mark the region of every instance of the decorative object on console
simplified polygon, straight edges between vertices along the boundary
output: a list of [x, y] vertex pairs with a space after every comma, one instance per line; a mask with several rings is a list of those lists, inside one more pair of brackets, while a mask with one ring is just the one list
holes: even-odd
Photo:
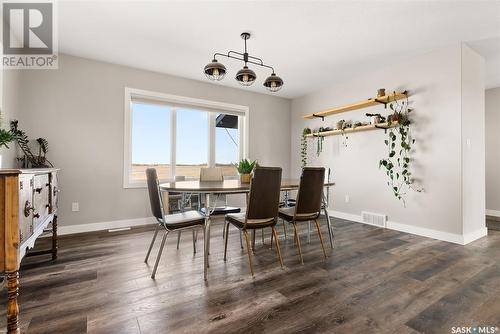
[[46, 168], [53, 167], [52, 163], [46, 158], [46, 154], [48, 151], [48, 141], [43, 138], [39, 138], [35, 140], [38, 146], [38, 155], [34, 155], [31, 151], [29, 145], [29, 141], [28, 137], [24, 131], [18, 128], [18, 120], [13, 120], [10, 124], [12, 134], [14, 135], [14, 138], [18, 144], [24, 155], [24, 156], [18, 159], [21, 163], [21, 168]]
[[381, 88], [377, 90], [377, 97], [382, 97], [386, 95], [385, 92], [385, 88]]
[[[390, 103], [390, 109], [395, 112], [388, 119], [387, 124], [389, 128], [384, 129], [388, 135], [388, 139], [384, 140], [388, 150], [388, 157], [379, 161], [379, 167], [384, 169], [389, 179], [387, 185], [391, 187], [392, 192], [397, 199], [401, 201], [406, 208], [406, 197], [408, 190], [413, 190], [417, 192], [423, 191], [423, 189], [414, 187], [414, 178], [412, 177], [411, 168], [412, 158], [410, 157], [415, 141], [411, 134], [409, 114], [412, 110], [408, 105], [408, 97], [407, 99], [400, 102], [396, 101]], [[390, 128], [394, 122], [399, 125], [398, 128]]]
[[257, 161], [256, 160], [252, 161], [250, 161], [246, 159], [242, 159], [239, 163], [235, 165], [239, 174], [240, 174], [240, 179], [241, 183], [250, 183], [251, 178], [251, 174], [253, 170], [257, 165]]
[[219, 53], [215, 53], [212, 61], [204, 67], [204, 72], [208, 79], [218, 81], [222, 80], [227, 72], [226, 67], [217, 61], [216, 56], [221, 56], [238, 60], [244, 62], [244, 67], [237, 72], [235, 78], [242, 86], [251, 86], [255, 81], [257, 76], [254, 71], [247, 67], [248, 63], [264, 67], [271, 69], [272, 72], [270, 76], [266, 78], [263, 85], [271, 92], [277, 92], [283, 87], [283, 80], [275, 74], [274, 67], [264, 64], [262, 60], [259, 58], [249, 55], [247, 51], [247, 41], [251, 36], [249, 32], [244, 32], [240, 35], [244, 42], [244, 53], [237, 52], [231, 50], [225, 54]]

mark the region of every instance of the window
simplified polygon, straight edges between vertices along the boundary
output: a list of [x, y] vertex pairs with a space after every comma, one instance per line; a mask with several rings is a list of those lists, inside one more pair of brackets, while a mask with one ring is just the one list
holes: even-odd
[[129, 179], [144, 182], [146, 178], [145, 173], [146, 168], [153, 167], [157, 168], [158, 177], [164, 179], [171, 175], [170, 154], [170, 133], [171, 129], [170, 118], [170, 113], [171, 109], [169, 107], [156, 104], [151, 104], [132, 102], [132, 109], [131, 130], [132, 136], [131, 140], [132, 154], [131, 168], [129, 170]]
[[195, 178], [200, 176], [200, 168], [204, 167], [208, 167], [208, 160], [209, 156], [207, 143], [209, 139], [209, 122], [208, 124], [209, 113], [192, 109], [180, 108], [176, 110], [176, 161], [175, 174]]
[[246, 129], [248, 122], [248, 107], [196, 99], [126, 88], [125, 97], [124, 187], [145, 187], [145, 170], [150, 167], [156, 168], [161, 181], [171, 180], [178, 176], [183, 176], [188, 179], [199, 178], [200, 168], [214, 166], [222, 167], [224, 176], [238, 175], [234, 164], [247, 155]]
[[224, 175], [237, 175], [237, 171], [234, 165], [235, 162], [239, 161], [239, 133], [238, 129], [239, 125], [239, 117], [235, 115], [221, 114], [216, 114], [215, 131], [215, 165], [218, 167], [222, 167]]

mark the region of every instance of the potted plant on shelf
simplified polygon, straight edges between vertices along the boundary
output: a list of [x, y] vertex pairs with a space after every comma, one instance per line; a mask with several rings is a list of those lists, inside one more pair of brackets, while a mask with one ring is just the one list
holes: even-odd
[[257, 165], [257, 161], [256, 160], [252, 161], [250, 161], [246, 159], [242, 159], [239, 163], [235, 165], [239, 174], [240, 174], [240, 179], [241, 183], [250, 183], [251, 178], [251, 174], [253, 170]]

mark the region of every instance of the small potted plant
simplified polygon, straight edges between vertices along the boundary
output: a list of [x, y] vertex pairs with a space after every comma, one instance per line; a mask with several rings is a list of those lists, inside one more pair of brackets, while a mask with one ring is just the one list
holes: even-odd
[[240, 174], [240, 179], [241, 183], [250, 183], [251, 178], [251, 174], [253, 170], [257, 165], [257, 161], [256, 160], [252, 161], [250, 161], [246, 159], [242, 159], [239, 163], [235, 165], [239, 174]]

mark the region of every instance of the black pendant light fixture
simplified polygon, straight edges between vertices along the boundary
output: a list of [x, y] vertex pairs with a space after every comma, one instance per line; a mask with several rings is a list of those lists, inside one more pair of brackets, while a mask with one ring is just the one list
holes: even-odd
[[219, 81], [222, 80], [227, 72], [225, 66], [217, 61], [216, 56], [222, 56], [242, 61], [244, 62], [243, 68], [238, 71], [235, 78], [242, 86], [250, 86], [256, 81], [256, 73], [247, 66], [248, 63], [264, 67], [271, 69], [272, 73], [264, 82], [264, 86], [271, 92], [277, 92], [283, 87], [283, 80], [275, 74], [274, 68], [264, 64], [262, 60], [259, 58], [249, 55], [247, 51], [247, 41], [250, 37], [250, 33], [246, 32], [241, 34], [241, 38], [244, 39], [244, 53], [233, 51], [229, 51], [227, 54], [215, 53], [212, 62], [206, 65], [204, 69], [205, 75], [211, 80], [215, 80]]

